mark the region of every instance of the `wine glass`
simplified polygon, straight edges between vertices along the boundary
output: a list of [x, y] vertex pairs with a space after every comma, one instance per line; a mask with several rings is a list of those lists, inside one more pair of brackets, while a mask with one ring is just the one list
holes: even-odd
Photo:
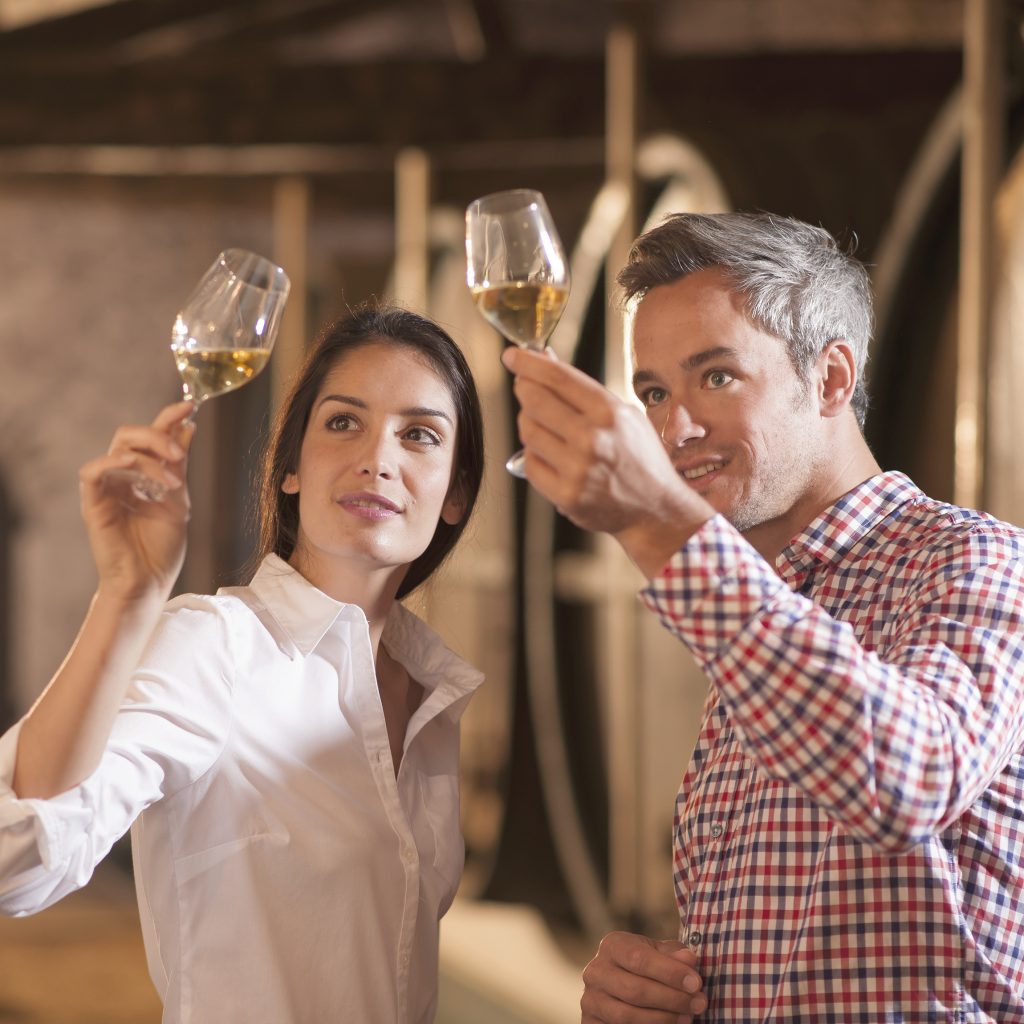
[[[291, 283], [284, 270], [265, 258], [249, 251], [233, 248], [220, 253], [176, 316], [172, 332], [171, 350], [183, 382], [183, 396], [194, 404], [184, 423], [193, 421], [201, 404], [209, 398], [235, 389], [251, 381], [267, 364], [278, 330]], [[114, 471], [106, 475], [107, 479], [120, 477], [129, 479], [133, 493], [142, 500], [160, 501], [166, 493], [165, 486], [133, 470]]]
[[[570, 277], [564, 251], [543, 195], [538, 190], [518, 189], [488, 195], [471, 202], [466, 212], [467, 281], [474, 301], [482, 315], [510, 342], [530, 349], [543, 350], [566, 304], [569, 295]], [[524, 477], [524, 454], [520, 450], [506, 461], [506, 470], [518, 477]]]

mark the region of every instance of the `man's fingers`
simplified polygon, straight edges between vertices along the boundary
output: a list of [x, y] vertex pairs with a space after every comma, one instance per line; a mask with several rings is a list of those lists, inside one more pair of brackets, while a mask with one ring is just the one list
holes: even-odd
[[606, 388], [601, 383], [574, 367], [540, 353], [513, 346], [505, 350], [502, 355], [503, 364], [520, 379], [534, 382], [550, 389], [562, 397], [564, 401], [582, 412], [595, 400], [603, 400], [608, 393]]
[[637, 1024], [678, 1024], [678, 1019], [702, 1012], [706, 1007], [706, 999], [701, 995], [694, 996], [651, 980], [640, 978], [618, 968], [614, 968], [600, 981], [587, 983], [581, 1002], [585, 1021], [628, 1021]]
[[571, 441], [548, 430], [542, 425], [521, 416], [519, 423], [519, 433], [524, 446], [525, 458], [524, 467], [527, 478], [535, 489], [539, 492], [563, 514], [571, 518], [575, 509], [582, 483], [581, 475]]
[[707, 999], [700, 990], [703, 981], [690, 960], [693, 955], [678, 942], [658, 941], [634, 933], [612, 932], [603, 939], [596, 955], [583, 971], [584, 993], [581, 1002], [584, 1022], [597, 1021], [606, 1022], [627, 1021], [631, 1024], [676, 1024], [703, 1012], [707, 1006]]
[[632, 973], [655, 980], [678, 991], [690, 991], [683, 983], [688, 977], [700, 979], [693, 965], [687, 963], [666, 952], [662, 952], [656, 943], [627, 941], [635, 936], [627, 935], [624, 939], [609, 943], [609, 953], [617, 964]]
[[572, 424], [580, 418], [580, 412], [573, 406], [565, 402], [559, 393], [535, 382], [517, 378], [514, 387], [514, 394], [520, 406], [520, 420], [524, 418], [541, 424], [554, 433], [565, 436]]
[[655, 947], [660, 951], [692, 967], [696, 968], [699, 963], [697, 955], [691, 948], [676, 940], [658, 940]]
[[687, 953], [695, 962], [696, 958], [690, 949], [682, 943], [677, 940], [655, 940], [655, 948], [659, 951], [668, 955], [673, 955], [677, 953]]
[[559, 513], [565, 516], [569, 514], [560, 504], [560, 476], [551, 465], [538, 455], [536, 451], [525, 448], [524, 467], [526, 478], [535, 489], [554, 506]]

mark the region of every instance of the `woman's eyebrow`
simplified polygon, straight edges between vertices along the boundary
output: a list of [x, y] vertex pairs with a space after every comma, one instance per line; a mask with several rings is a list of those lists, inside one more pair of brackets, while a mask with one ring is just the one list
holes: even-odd
[[425, 407], [412, 407], [399, 411], [402, 415], [422, 417], [435, 417], [443, 419], [454, 426], [452, 419], [446, 412]]
[[318, 408], [325, 403], [332, 401], [353, 406], [364, 409], [368, 408], [367, 404], [362, 400], [352, 396], [336, 394], [324, 395], [317, 404]]
[[[443, 419], [453, 426], [454, 424], [451, 416], [443, 410], [438, 410], [427, 407], [416, 406], [399, 410], [400, 415], [407, 416], [434, 417]], [[327, 402], [332, 401], [357, 407], [363, 409], [368, 409], [367, 403], [361, 399], [349, 395], [331, 394], [323, 397], [317, 405], [318, 407]]]

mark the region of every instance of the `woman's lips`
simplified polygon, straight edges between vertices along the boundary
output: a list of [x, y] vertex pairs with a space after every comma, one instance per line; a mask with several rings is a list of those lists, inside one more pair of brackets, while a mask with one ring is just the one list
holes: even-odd
[[401, 514], [401, 508], [394, 502], [382, 496], [368, 492], [359, 492], [342, 496], [337, 503], [349, 513], [359, 518], [374, 520], [385, 520]]

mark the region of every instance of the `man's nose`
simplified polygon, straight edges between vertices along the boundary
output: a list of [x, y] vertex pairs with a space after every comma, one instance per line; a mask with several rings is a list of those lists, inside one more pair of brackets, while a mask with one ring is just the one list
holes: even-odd
[[689, 441], [705, 436], [706, 432], [705, 428], [699, 424], [689, 409], [679, 402], [671, 404], [667, 410], [659, 432], [666, 447], [670, 449], [680, 447]]

